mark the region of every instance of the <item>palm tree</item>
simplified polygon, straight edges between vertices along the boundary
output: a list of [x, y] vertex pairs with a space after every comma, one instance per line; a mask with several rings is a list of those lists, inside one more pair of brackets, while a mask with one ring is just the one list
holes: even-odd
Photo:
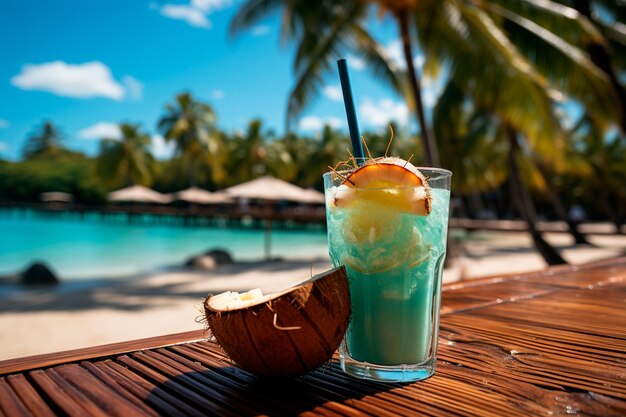
[[[448, 74], [479, 106], [496, 112], [505, 133], [499, 139], [509, 147], [509, 159], [517, 158], [518, 149], [514, 145], [526, 140], [531, 141], [536, 149], [547, 149], [563, 134], [553, 111], [553, 96], [561, 91], [585, 104], [612, 115], [615, 98], [608, 79], [576, 46], [588, 39], [599, 39], [599, 34], [579, 12], [563, 6], [557, 7], [549, 0], [538, 2], [527, 0], [511, 2], [504, 0], [475, 1], [443, 0], [380, 0], [370, 2], [391, 13], [399, 25], [407, 69], [412, 70], [411, 28], [415, 30], [420, 48], [426, 56], [426, 68], [431, 69], [445, 65]], [[249, 0], [240, 8], [230, 27], [235, 31], [248, 27], [275, 11], [283, 9], [283, 38], [297, 41], [295, 64], [296, 83], [289, 99], [288, 115], [301, 111], [316, 91], [338, 54], [357, 44], [353, 40], [362, 28], [367, 17], [367, 8], [362, 1], [342, 2], [342, 6], [325, 2]], [[437, 147], [427, 141], [428, 127], [420, 126], [426, 163], [437, 164], [434, 154], [428, 151]], [[409, 103], [418, 109], [421, 101], [418, 78], [413, 74], [408, 74], [413, 98]], [[517, 170], [511, 177], [518, 204], [525, 204], [524, 190]], [[548, 262], [559, 261], [540, 241], [541, 235], [532, 235]], [[384, 55], [379, 53], [377, 62], [388, 64], [387, 72], [396, 73]], [[528, 222], [534, 221], [529, 208], [518, 207]], [[370, 51], [381, 52], [374, 39]], [[421, 124], [424, 118], [418, 115]]]
[[530, 193], [522, 180], [520, 163], [519, 159], [523, 157], [520, 144], [521, 140], [519, 133], [509, 125], [503, 122], [502, 127], [503, 133], [508, 141], [508, 156], [507, 161], [509, 165], [509, 177], [513, 199], [520, 214], [527, 224], [528, 230], [537, 249], [549, 265], [563, 264], [567, 263], [553, 247], [544, 239], [536, 227], [537, 219], [536, 213]]
[[[608, 80], [575, 44], [580, 45], [587, 39], [598, 39], [598, 34], [579, 13], [566, 7], [546, 7], [547, 2], [491, 0], [487, 2], [460, 4], [454, 14], [448, 7], [433, 9], [433, 14], [416, 14], [418, 32], [426, 56], [445, 62], [464, 62], [463, 65], [450, 66], [449, 75], [472, 100], [474, 104], [497, 115], [499, 139], [508, 149], [509, 179], [517, 208], [526, 221], [537, 247], [548, 263], [562, 262], [562, 258], [541, 238], [534, 225], [535, 214], [530, 195], [522, 180], [520, 158], [531, 148], [535, 154], [557, 157], [563, 140], [563, 133], [554, 111], [554, 98], [564, 93], [601, 113], [613, 115], [615, 97]], [[468, 39], [492, 39], [493, 48], [479, 48], [466, 41]], [[462, 24], [462, 17], [482, 21], [484, 26]], [[496, 64], [504, 57], [509, 67]], [[440, 37], [427, 37], [428, 33], [439, 33]], [[553, 159], [545, 163], [556, 163]]]
[[319, 150], [319, 142], [314, 139], [297, 135], [293, 132], [288, 132], [277, 142], [280, 143], [285, 152], [289, 154], [295, 173], [290, 181], [305, 187], [310, 187], [318, 183], [320, 177], [320, 172], [324, 171], [327, 166], [313, 162], [318, 155]]
[[452, 81], [446, 85], [433, 110], [433, 127], [438, 146], [447, 151], [441, 155], [443, 165], [449, 168], [454, 174], [452, 178], [452, 189], [457, 193], [468, 197], [471, 202], [476, 202], [484, 192], [495, 190], [505, 182], [507, 177], [506, 145], [499, 140], [495, 134], [494, 117], [489, 111], [472, 106], [468, 106], [468, 100], [464, 92]]
[[624, 163], [624, 156], [626, 152], [626, 139], [615, 134], [609, 136], [606, 130], [601, 127], [599, 122], [588, 114], [584, 114], [572, 130], [572, 147], [580, 152], [584, 157], [587, 170], [579, 170], [578, 176], [586, 185], [589, 190], [593, 190], [595, 196], [594, 201], [604, 213], [609, 220], [615, 225], [617, 233], [622, 233], [623, 215], [620, 209], [620, 203], [624, 204], [626, 200], [626, 191], [624, 187], [626, 180], [626, 167]]
[[267, 163], [268, 150], [267, 149], [267, 141], [273, 138], [273, 132], [264, 130], [263, 123], [260, 119], [254, 119], [249, 121], [248, 125], [245, 131], [237, 134], [229, 140], [229, 183], [238, 183], [259, 177], [266, 174], [268, 170]]
[[121, 135], [120, 139], [103, 138], [100, 143], [100, 151], [97, 163], [97, 174], [107, 183], [112, 186], [123, 185], [127, 186], [135, 184], [150, 185], [154, 174], [155, 161], [150, 152], [151, 136], [142, 132], [138, 124], [123, 123], [119, 125]]
[[350, 143], [348, 137], [329, 125], [325, 125], [322, 129], [319, 138], [311, 139], [314, 149], [311, 156], [305, 164], [308, 174], [304, 178], [304, 185], [321, 187], [323, 183], [321, 173], [329, 170], [329, 167], [333, 167], [342, 160], [341, 155], [346, 155], [346, 149], [349, 149]]
[[176, 98], [175, 103], [166, 105], [166, 112], [158, 122], [158, 127], [167, 141], [174, 141], [176, 145], [176, 150], [178, 157], [183, 159], [188, 168], [189, 186], [195, 186], [197, 182], [197, 173], [202, 165], [209, 165], [211, 174], [211, 178], [214, 183], [222, 183], [226, 175], [224, 169], [224, 146], [221, 136], [216, 128], [216, 117], [211, 105], [195, 100], [190, 93], [181, 93]]
[[23, 157], [26, 159], [41, 155], [53, 155], [58, 153], [62, 148], [61, 143], [62, 139], [62, 135], [58, 128], [50, 121], [45, 121], [42, 126], [29, 136], [23, 150]]
[[[267, 0], [248, 0], [241, 7], [231, 23], [231, 31], [235, 33], [252, 26], [268, 15], [283, 9], [282, 38], [295, 41], [297, 48], [294, 65], [296, 81], [289, 98], [288, 119], [292, 118], [302, 110], [320, 88], [324, 75], [334, 68], [334, 61], [340, 53], [350, 48], [361, 51], [368, 62], [367, 66], [377, 72], [399, 92], [410, 91], [406, 95], [411, 106], [415, 109], [420, 128], [425, 164], [439, 165], [437, 148], [426, 122], [422, 103], [420, 81], [413, 64], [413, 39], [418, 39], [420, 48], [426, 55], [428, 68], [436, 68], [443, 62], [456, 78], [462, 77], [478, 86], [474, 94], [479, 94], [504, 110], [512, 117], [529, 101], [525, 88], [534, 69], [507, 38], [508, 33], [499, 26], [502, 21], [512, 27], [511, 32], [532, 41], [524, 43], [527, 55], [545, 57], [546, 53], [535, 54], [536, 49], [558, 54], [558, 66], [550, 71], [554, 79], [565, 78], [564, 88], [577, 97], [603, 104], [600, 108], [611, 111], [606, 102], [607, 83], [594, 66], [566, 41], [547, 29], [535, 24], [503, 0], [480, 1], [436, 0], [398, 0], [346, 1], [339, 4], [330, 0], [311, 2], [300, 0], [271, 1]], [[403, 77], [397, 67], [389, 61], [382, 47], [367, 33], [365, 24], [368, 17], [369, 4], [377, 5], [382, 12], [389, 12], [396, 22], [403, 45], [404, 59], [408, 77]], [[571, 39], [576, 40], [597, 34], [580, 14], [572, 19], [571, 11], [566, 8], [534, 7], [534, 11], [541, 10], [540, 17], [548, 16], [559, 24], [558, 31], [566, 30]], [[416, 28], [417, 38], [410, 32]], [[518, 119], [529, 119], [526, 114]]]
[[266, 148], [267, 152], [266, 161], [266, 166], [269, 173], [275, 177], [279, 178], [288, 182], [297, 182], [298, 178], [297, 178], [300, 166], [296, 163], [295, 155], [291, 153], [286, 142], [283, 140], [274, 140], [268, 144]]
[[235, 35], [253, 26], [269, 15], [283, 10], [281, 29], [281, 36], [284, 41], [294, 41], [296, 48], [294, 63], [295, 83], [289, 95], [287, 107], [287, 127], [291, 127], [295, 119], [306, 107], [323, 86], [325, 76], [336, 68], [335, 60], [348, 49], [357, 50], [359, 56], [366, 60], [366, 66], [376, 78], [383, 80], [396, 91], [403, 93], [403, 81], [391, 65], [384, 49], [368, 32], [363, 25], [369, 13], [367, 5], [358, 1], [338, 2], [331, 0], [324, 0], [313, 2], [302, 0], [271, 1], [267, 0], [247, 0], [239, 9], [231, 23], [231, 34]]
[[[589, 39], [585, 44], [585, 49], [593, 62], [609, 79], [617, 99], [617, 105], [615, 121], [623, 133], [626, 133], [626, 89], [619, 76], [626, 68], [626, 32], [623, 25], [626, 21], [626, 3], [612, 0], [560, 0], [558, 1], [575, 9], [583, 16], [589, 20], [590, 24], [602, 34], [602, 39]], [[603, 10], [604, 18], [600, 18], [597, 12], [598, 7]], [[606, 116], [593, 110], [596, 116]]]

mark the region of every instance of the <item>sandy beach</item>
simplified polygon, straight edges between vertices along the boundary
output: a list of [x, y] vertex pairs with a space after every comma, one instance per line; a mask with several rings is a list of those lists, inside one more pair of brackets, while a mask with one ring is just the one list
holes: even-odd
[[[3, 342], [0, 348], [0, 360], [198, 329], [204, 326], [195, 320], [201, 316], [200, 310], [202, 299], [209, 293], [217, 293], [229, 290], [243, 291], [259, 287], [266, 293], [288, 287], [328, 268], [329, 264], [325, 258], [273, 262], [241, 263], [221, 267], [209, 272], [175, 271], [135, 277], [126, 280], [104, 281], [101, 285], [73, 290], [63, 284], [56, 289], [41, 289], [19, 292], [4, 298], [0, 306], [0, 332]], [[545, 267], [544, 262], [532, 248], [530, 237], [524, 233], [510, 232], [476, 232], [461, 236], [464, 241], [463, 253], [444, 274], [444, 282], [483, 276], [537, 270]], [[569, 236], [564, 234], [545, 234], [546, 238], [559, 249], [569, 263], [578, 264], [626, 254], [626, 236], [601, 235], [589, 236], [593, 246], [575, 246]]]

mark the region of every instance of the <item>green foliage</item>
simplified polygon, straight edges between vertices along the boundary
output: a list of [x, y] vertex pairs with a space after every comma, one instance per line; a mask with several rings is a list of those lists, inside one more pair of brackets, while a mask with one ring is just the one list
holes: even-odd
[[124, 123], [119, 125], [122, 137], [118, 139], [103, 138], [100, 143], [100, 153], [97, 166], [97, 173], [104, 183], [113, 188], [117, 188], [134, 184], [150, 185], [153, 179], [154, 165], [154, 159], [149, 150], [151, 140], [150, 136], [140, 131], [139, 125]]
[[62, 139], [62, 135], [56, 126], [51, 121], [46, 121], [29, 136], [23, 150], [23, 157], [27, 159], [43, 155], [56, 155], [62, 152], [63, 150], [61, 143]]
[[100, 203], [105, 201], [105, 188], [95, 174], [95, 161], [81, 154], [66, 152], [60, 152], [59, 154], [35, 156], [21, 162], [5, 162], [0, 165], [0, 193], [1, 199], [11, 201], [39, 201], [39, 195], [44, 192], [55, 191], [66, 192], [72, 194], [77, 202], [92, 203]]
[[223, 183], [226, 179], [226, 172], [224, 168], [225, 148], [222, 139], [216, 128], [217, 118], [211, 106], [205, 103], [195, 100], [190, 93], [181, 93], [175, 98], [175, 103], [166, 105], [166, 112], [158, 122], [158, 127], [167, 141], [173, 141], [176, 145], [176, 152], [184, 164], [189, 175], [189, 185], [193, 186], [197, 184], [199, 170], [209, 168], [211, 176], [211, 182], [217, 184]]

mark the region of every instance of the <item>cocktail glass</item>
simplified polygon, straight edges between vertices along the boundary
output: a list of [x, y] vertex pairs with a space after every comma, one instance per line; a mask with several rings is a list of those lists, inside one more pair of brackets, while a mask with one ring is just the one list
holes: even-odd
[[329, 172], [324, 174], [329, 249], [331, 261], [335, 267], [344, 264], [348, 272], [352, 309], [351, 321], [339, 350], [341, 368], [350, 375], [367, 379], [386, 381], [413, 381], [428, 378], [435, 371], [443, 265], [446, 253], [447, 228], [449, 213], [451, 172], [443, 169], [429, 168], [417, 168], [428, 180], [431, 210], [427, 215], [413, 213], [397, 203], [399, 195], [419, 195], [425, 189], [399, 188], [359, 189], [349, 204], [335, 204], [349, 172]]

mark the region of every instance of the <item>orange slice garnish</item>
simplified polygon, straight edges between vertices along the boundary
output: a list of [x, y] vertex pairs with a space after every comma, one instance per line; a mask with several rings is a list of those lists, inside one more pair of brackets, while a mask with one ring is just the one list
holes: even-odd
[[335, 194], [334, 204], [339, 207], [350, 207], [358, 201], [371, 203], [393, 210], [420, 215], [428, 215], [432, 208], [430, 188], [424, 175], [414, 166], [407, 161], [394, 157], [384, 157], [370, 160], [349, 174], [341, 186], [337, 187]]

